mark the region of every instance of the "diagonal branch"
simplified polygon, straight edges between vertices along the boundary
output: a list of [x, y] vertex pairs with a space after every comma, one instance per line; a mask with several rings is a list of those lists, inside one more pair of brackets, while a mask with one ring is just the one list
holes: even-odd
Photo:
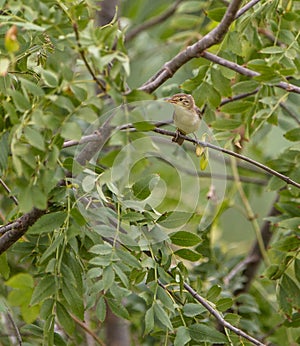
[[196, 300], [203, 306], [215, 317], [219, 324], [228, 329], [232, 331], [236, 334], [246, 339], [252, 343], [253, 344], [259, 346], [266, 346], [263, 343], [251, 336], [246, 333], [240, 329], [234, 326], [228, 322], [221, 316], [219, 312], [214, 309], [209, 303], [209, 302], [197, 293], [191, 286], [184, 282], [183, 285], [186, 290], [190, 293], [195, 300]]
[[177, 9], [178, 5], [184, 0], [178, 0], [175, 2], [170, 6], [169, 6], [167, 10], [161, 14], [155, 17], [151, 18], [147, 21], [140, 25], [134, 28], [128, 32], [125, 38], [125, 42], [127, 42], [131, 40], [136, 37], [139, 33], [164, 21], [174, 14]]
[[[275, 176], [284, 181], [288, 184], [292, 185], [298, 188], [300, 188], [300, 183], [297, 182], [286, 176], [259, 162], [249, 158], [246, 156], [242, 155], [230, 150], [220, 147], [217, 146], [207, 142], [197, 140], [187, 136], [180, 134], [179, 134], [183, 139], [198, 145], [209, 148], [216, 151], [222, 152], [229, 155], [250, 163], [255, 166], [258, 167], [274, 176]], [[154, 128], [153, 131], [164, 135], [173, 137], [176, 135], [174, 132], [158, 128]]]
[[219, 25], [206, 35], [194, 44], [188, 47], [184, 50], [176, 55], [173, 59], [167, 62], [155, 75], [142, 86], [139, 89], [146, 92], [151, 93], [155, 90], [168, 79], [172, 77], [177, 70], [186, 63], [192, 59], [200, 56], [202, 52], [212, 46], [221, 42], [224, 36], [227, 32], [230, 26], [235, 19], [238, 10], [243, 0], [232, 0], [226, 11], [225, 15]]
[[[260, 73], [239, 65], [235, 63], [215, 55], [209, 52], [202, 52], [202, 57], [208, 60], [216, 63], [223, 66], [235, 71], [245, 76], [252, 77], [256, 77], [260, 76]], [[299, 94], [300, 94], [300, 87], [296, 86], [296, 85], [285, 82], [280, 82], [274, 85], [277, 87], [283, 89], [289, 92], [293, 92]]]

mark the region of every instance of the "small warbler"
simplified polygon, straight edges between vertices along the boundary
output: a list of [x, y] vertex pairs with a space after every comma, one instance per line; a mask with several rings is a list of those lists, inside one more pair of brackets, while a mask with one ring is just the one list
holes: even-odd
[[177, 128], [177, 135], [171, 140], [181, 145], [185, 140], [178, 135], [180, 134], [185, 135], [191, 133], [193, 133], [197, 131], [201, 122], [202, 114], [199, 108], [195, 104], [194, 98], [190, 95], [182, 93], [178, 93], [180, 94], [176, 94], [169, 98], [167, 98], [164, 100], [174, 105], [174, 110], [173, 117], [174, 123]]

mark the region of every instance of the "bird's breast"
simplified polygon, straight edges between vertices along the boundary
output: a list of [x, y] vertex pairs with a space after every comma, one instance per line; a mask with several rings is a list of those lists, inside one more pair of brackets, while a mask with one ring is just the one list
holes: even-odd
[[199, 127], [201, 121], [197, 113], [188, 109], [186, 109], [180, 106], [174, 106], [175, 108], [173, 116], [174, 123], [177, 128], [187, 134], [190, 133], [197, 131]]

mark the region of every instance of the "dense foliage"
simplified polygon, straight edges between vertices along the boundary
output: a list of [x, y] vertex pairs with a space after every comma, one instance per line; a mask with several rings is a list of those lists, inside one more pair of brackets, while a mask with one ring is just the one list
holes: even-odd
[[[220, 40], [209, 49], [185, 61], [177, 60], [176, 70], [164, 69], [167, 78], [161, 81], [156, 73], [182, 51], [213, 31], [225, 16], [229, 1], [120, 1], [117, 12], [108, 24], [101, 24], [99, 9], [107, 5], [107, 1], [30, 0], [24, 1], [0, 0], [0, 149], [1, 190], [0, 201], [0, 288], [0, 345], [77, 345], [110, 344], [105, 333], [109, 326], [108, 314], [112, 313], [125, 322], [131, 345], [204, 345], [219, 344], [242, 345], [297, 345], [300, 341], [300, 209], [300, 116], [300, 2], [289, 0], [257, 1], [240, 13]], [[197, 136], [202, 142], [196, 147], [188, 141], [181, 147], [171, 141], [168, 131], [159, 133], [156, 129], [174, 131], [174, 126], [169, 123], [173, 110], [162, 98], [179, 92], [192, 94], [198, 107], [205, 113]], [[254, 161], [246, 163], [241, 154]], [[128, 344], [124, 333], [123, 346]]]

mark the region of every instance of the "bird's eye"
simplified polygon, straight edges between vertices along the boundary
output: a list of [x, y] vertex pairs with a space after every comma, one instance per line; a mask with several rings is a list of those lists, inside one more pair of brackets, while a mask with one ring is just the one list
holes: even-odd
[[181, 97], [180, 96], [179, 101], [183, 101], [183, 98]]

